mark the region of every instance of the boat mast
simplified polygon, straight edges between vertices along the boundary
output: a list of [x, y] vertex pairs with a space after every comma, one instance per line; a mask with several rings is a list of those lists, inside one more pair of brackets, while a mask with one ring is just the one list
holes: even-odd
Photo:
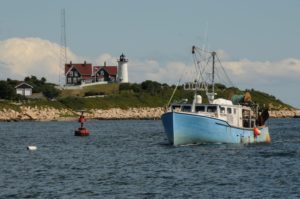
[[[195, 112], [196, 102], [197, 92], [197, 88], [198, 90], [197, 86], [195, 85], [194, 96], [193, 102], [192, 103], [191, 112]], [[192, 46], [192, 54], [195, 54], [195, 51], [196, 47], [194, 46]], [[197, 84], [196, 80], [195, 79], [195, 84], [196, 84]]]
[[210, 92], [206, 91], [208, 92], [206, 93], [208, 98], [209, 103], [212, 104], [214, 99], [215, 94], [216, 96], [215, 89], [215, 84], [214, 80], [215, 76], [215, 61], [216, 53], [214, 50], [212, 53], [211, 51], [212, 59], [212, 91]]
[[212, 53], [212, 60], [213, 58], [212, 65], [212, 89], [213, 97], [215, 95], [214, 84], [215, 69], [215, 59], [216, 53], [214, 50]]
[[[206, 93], [209, 103], [212, 104], [214, 100], [216, 94], [215, 91], [215, 64], [217, 57], [215, 56], [217, 56], [215, 51], [211, 52], [208, 52], [203, 50], [203, 52], [208, 53], [212, 56], [206, 62], [210, 64], [210, 61], [212, 61], [212, 74], [211, 85], [211, 89], [210, 91], [209, 80], [205, 82], [205, 77], [204, 79], [203, 74], [205, 71], [205, 66], [202, 66], [200, 59], [206, 59], [206, 58], [202, 56], [197, 47], [193, 46], [192, 49], [192, 53], [194, 58], [194, 62], [196, 71], [196, 73], [199, 73], [199, 78], [203, 79], [202, 80], [202, 82], [195, 82], [195, 89], [194, 100], [196, 99], [197, 91], [202, 89], [206, 91]], [[201, 85], [205, 87], [201, 89]], [[198, 55], [200, 57], [197, 57], [197, 53]]]

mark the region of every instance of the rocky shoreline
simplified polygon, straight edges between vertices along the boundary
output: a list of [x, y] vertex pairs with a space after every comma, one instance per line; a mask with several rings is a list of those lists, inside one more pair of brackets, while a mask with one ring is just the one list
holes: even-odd
[[[0, 111], [0, 121], [21, 121], [25, 120], [42, 121], [60, 121], [73, 120], [77, 120], [81, 112], [75, 112], [71, 110], [65, 109], [46, 108], [34, 107], [20, 107], [20, 111], [16, 111], [11, 109], [4, 109]], [[97, 109], [93, 109], [88, 111], [84, 113], [85, 117], [89, 119], [109, 120], [118, 119], [159, 119], [163, 113], [164, 109], [159, 107], [157, 108], [131, 108], [127, 109], [113, 108], [107, 110]]]
[[[42, 121], [57, 121], [76, 120], [80, 114], [80, 112], [75, 112], [71, 110], [65, 109], [46, 108], [36, 107], [20, 107], [20, 111], [16, 111], [11, 109], [4, 109], [0, 111], [0, 121], [21, 121], [25, 120]], [[86, 118], [91, 119], [109, 120], [118, 119], [159, 119], [164, 112], [164, 108], [159, 107], [157, 108], [148, 108], [131, 108], [127, 109], [113, 108], [107, 110], [97, 109], [90, 110], [85, 113]], [[293, 118], [300, 117], [300, 110], [282, 110], [278, 111], [269, 111], [270, 118]]]
[[277, 111], [269, 111], [269, 116], [272, 118], [300, 118], [300, 110], [281, 110]]

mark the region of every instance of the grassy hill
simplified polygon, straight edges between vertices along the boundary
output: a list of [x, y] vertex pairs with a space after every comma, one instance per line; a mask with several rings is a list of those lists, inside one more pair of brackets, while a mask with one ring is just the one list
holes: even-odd
[[[62, 90], [59, 97], [54, 101], [42, 100], [44, 99], [22, 101], [23, 105], [29, 106], [46, 107], [44, 106], [59, 108], [69, 108], [74, 110], [105, 109], [117, 107], [124, 109], [135, 107], [162, 107], [166, 106], [174, 90], [175, 86], [170, 86], [166, 84], [162, 84], [148, 80], [140, 84], [117, 84], [97, 85], [84, 87], [80, 89]], [[218, 84], [216, 86], [217, 98], [222, 98], [229, 99], [234, 95], [239, 95], [248, 92], [252, 95], [252, 100], [261, 106], [264, 105], [273, 110], [279, 110], [286, 109], [284, 110], [294, 109], [289, 105], [284, 103], [275, 97], [266, 93], [252, 89], [243, 91], [236, 88], [226, 88], [224, 85]], [[176, 91], [172, 101], [180, 101], [183, 99], [187, 99], [191, 102], [194, 94], [193, 92], [184, 90], [182, 86], [179, 86]], [[11, 108], [17, 110], [18, 106], [8, 101], [0, 103], [0, 110], [4, 108]], [[207, 103], [207, 99], [205, 93], [199, 93], [203, 96], [203, 101]]]
[[95, 85], [83, 87], [80, 89], [74, 89], [62, 90], [61, 94], [59, 95], [62, 97], [68, 97], [72, 96], [83, 97], [90, 95], [104, 95], [118, 93], [119, 91], [119, 84], [115, 83], [111, 83], [113, 84], [109, 84]]
[[[162, 107], [166, 106], [174, 90], [175, 86], [170, 86], [166, 84], [162, 84], [148, 80], [140, 84], [112, 84], [87, 87], [77, 90], [63, 90], [60, 99], [59, 97], [59, 102], [72, 109], [106, 109], [116, 107], [122, 108], [124, 109], [132, 107]], [[275, 97], [266, 93], [252, 89], [243, 91], [236, 88], [227, 88], [223, 85], [217, 83], [216, 87], [217, 97], [220, 98], [230, 99], [232, 95], [240, 95], [248, 92], [252, 95], [252, 100], [262, 106], [264, 105], [273, 110], [286, 109], [294, 109], [289, 105], [284, 103]], [[180, 101], [185, 98], [192, 102], [194, 93], [191, 91], [184, 90], [182, 86], [179, 86], [176, 91], [172, 101]], [[205, 93], [201, 93], [204, 102], [208, 102]], [[99, 97], [89, 98], [89, 96], [98, 96]]]

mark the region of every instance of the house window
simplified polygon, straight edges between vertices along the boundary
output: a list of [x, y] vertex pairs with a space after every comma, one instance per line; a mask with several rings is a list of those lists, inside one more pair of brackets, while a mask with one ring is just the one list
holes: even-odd
[[80, 78], [76, 77], [73, 78], [73, 83], [78, 84], [76, 83], [80, 83]]
[[114, 82], [116, 80], [114, 79], [116, 78], [112, 77], [111, 76], [110, 81]]
[[70, 71], [69, 74], [69, 76], [73, 76], [73, 71]]
[[78, 72], [76, 71], [74, 71], [74, 77], [78, 77]]
[[67, 83], [71, 84], [72, 82], [72, 78], [70, 77], [67, 78]]
[[102, 76], [104, 76], [104, 71], [102, 69], [100, 72], [101, 77]]

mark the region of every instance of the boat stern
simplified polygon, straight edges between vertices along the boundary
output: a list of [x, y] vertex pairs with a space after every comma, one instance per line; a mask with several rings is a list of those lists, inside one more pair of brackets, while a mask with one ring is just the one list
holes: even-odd
[[270, 143], [271, 142], [271, 138], [269, 132], [269, 128], [266, 126], [262, 127], [257, 128], [259, 129], [259, 134], [256, 138], [256, 142]]

